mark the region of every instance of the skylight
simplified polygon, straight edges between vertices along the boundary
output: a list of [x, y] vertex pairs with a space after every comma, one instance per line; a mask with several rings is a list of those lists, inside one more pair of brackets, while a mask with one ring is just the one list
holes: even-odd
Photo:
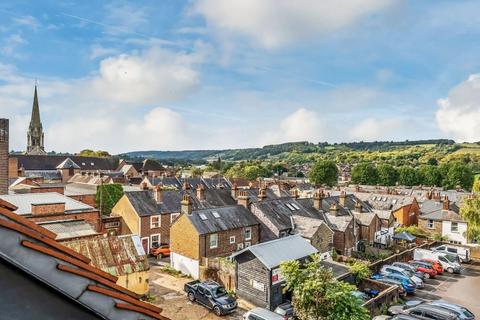
[[296, 210], [295, 209], [291, 204], [287, 203], [285, 205], [292, 211]]
[[301, 209], [300, 208], [296, 203], [291, 203], [292, 206], [297, 210]]
[[208, 220], [207, 216], [205, 214], [201, 213], [199, 215], [202, 221], [203, 220]]
[[216, 218], [220, 218], [220, 216], [218, 212], [216, 211], [212, 211], [212, 215]]

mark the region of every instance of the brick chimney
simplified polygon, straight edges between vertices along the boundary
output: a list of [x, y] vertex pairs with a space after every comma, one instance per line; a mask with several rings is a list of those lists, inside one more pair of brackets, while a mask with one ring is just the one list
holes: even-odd
[[294, 189], [290, 190], [290, 193], [293, 198], [298, 199], [299, 197], [299, 192], [297, 188], [292, 188]]
[[190, 189], [190, 186], [186, 180], [183, 182], [182, 188], [184, 191]]
[[314, 194], [313, 199], [313, 205], [315, 209], [320, 210], [322, 209], [322, 200], [324, 196], [323, 191], [317, 189]]
[[249, 209], [250, 206], [249, 199], [248, 195], [246, 191], [240, 191], [238, 192], [237, 201], [238, 205], [241, 205], [248, 209]]
[[238, 191], [238, 187], [236, 183], [233, 183], [231, 193], [232, 198], [237, 199]]
[[159, 204], [163, 202], [162, 187], [162, 186], [163, 185], [159, 184], [155, 186], [154, 191], [154, 198], [158, 205]]
[[428, 190], [430, 191], [427, 191], [425, 195], [426, 199], [431, 200], [432, 198], [432, 191]]
[[205, 200], [205, 188], [203, 184], [200, 184], [197, 186], [196, 193], [198, 200]]
[[142, 182], [140, 186], [140, 189], [143, 190], [148, 190], [148, 187], [146, 182]]
[[181, 213], [184, 214], [191, 215], [192, 211], [192, 202], [190, 197], [188, 194], [184, 194], [181, 203]]
[[450, 203], [449, 199], [447, 195], [445, 195], [443, 202], [443, 210], [449, 210], [449, 207]]
[[266, 188], [263, 184], [259, 190], [258, 198], [261, 202], [261, 200], [265, 200], [267, 197]]
[[340, 195], [339, 196], [339, 202], [340, 206], [345, 207], [346, 203], [346, 193], [345, 191], [341, 191]]
[[355, 212], [361, 213], [362, 211], [362, 203], [361, 205], [360, 201], [357, 201], [355, 205]]
[[36, 216], [41, 215], [58, 214], [65, 213], [65, 202], [61, 202], [57, 203], [42, 203], [38, 204], [32, 203], [31, 206], [31, 211], [32, 215]]
[[360, 192], [360, 186], [359, 185], [355, 185], [355, 190], [354, 188], [355, 192]]
[[330, 207], [330, 213], [335, 216], [339, 215], [338, 214], [338, 208], [336, 203], [332, 203]]

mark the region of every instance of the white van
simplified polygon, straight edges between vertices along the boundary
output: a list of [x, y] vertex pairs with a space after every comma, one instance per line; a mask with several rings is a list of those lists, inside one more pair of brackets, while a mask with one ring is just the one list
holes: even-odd
[[266, 309], [258, 307], [255, 308], [247, 312], [243, 315], [243, 319], [246, 320], [282, 320], [285, 318], [284, 317], [278, 314]]
[[470, 262], [471, 260], [470, 250], [469, 248], [459, 247], [460, 246], [447, 245], [445, 244], [432, 249], [432, 251], [440, 252], [448, 254], [456, 255], [460, 258], [461, 262]]
[[445, 270], [450, 273], [461, 273], [461, 267], [458, 261], [458, 256], [451, 255], [446, 253], [433, 251], [424, 249], [414, 249], [414, 260], [420, 260], [424, 258], [435, 259], [433, 260], [438, 260]]

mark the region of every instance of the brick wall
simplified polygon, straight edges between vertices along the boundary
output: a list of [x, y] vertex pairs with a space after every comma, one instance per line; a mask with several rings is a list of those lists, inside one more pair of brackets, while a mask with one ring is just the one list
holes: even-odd
[[8, 163], [9, 141], [9, 119], [0, 119], [0, 194], [8, 194], [8, 185], [9, 187], [8, 178]]
[[63, 203], [58, 203], [38, 204], [32, 204], [31, 207], [31, 211], [32, 215], [36, 216], [38, 215], [59, 214], [63, 214], [65, 211], [65, 202], [61, 202]]
[[428, 220], [426, 219], [419, 219], [418, 222], [418, 226], [423, 230], [429, 233], [437, 233], [441, 235], [442, 233], [442, 222], [440, 221], [433, 221], [433, 228], [429, 228], [428, 225]]
[[[202, 235], [200, 241], [200, 257], [211, 257], [226, 256], [238, 251], [238, 244], [241, 243], [250, 242], [250, 246], [259, 243], [259, 225], [254, 225], [256, 226], [251, 226], [252, 233], [251, 240], [245, 240], [245, 228], [240, 228], [217, 233], [218, 235], [218, 244], [217, 248], [210, 248], [210, 244], [209, 235]], [[230, 237], [235, 235], [235, 243], [230, 244]]]
[[64, 187], [59, 187], [61, 186], [55, 187], [42, 186], [42, 187], [31, 188], [30, 191], [30, 193], [39, 193], [54, 192], [62, 194], [64, 194]]
[[317, 230], [313, 236], [311, 240], [311, 244], [321, 253], [328, 252], [330, 252], [333, 244], [333, 231], [332, 231], [324, 224], [322, 224]]
[[8, 160], [8, 177], [11, 178], [17, 178], [18, 176], [18, 158], [14, 157], [9, 157]]
[[145, 237], [149, 237], [153, 234], [160, 234], [160, 242], [163, 244], [170, 244], [170, 230], [171, 214], [163, 214], [159, 217], [161, 217], [161, 222], [160, 227], [156, 228], [151, 228], [150, 217], [151, 216], [141, 217], [141, 229], [140, 236], [141, 238]]
[[97, 208], [97, 206], [95, 198], [95, 194], [89, 194], [87, 195], [76, 195], [68, 196], [71, 198], [75, 200], [79, 201], [95, 208]]

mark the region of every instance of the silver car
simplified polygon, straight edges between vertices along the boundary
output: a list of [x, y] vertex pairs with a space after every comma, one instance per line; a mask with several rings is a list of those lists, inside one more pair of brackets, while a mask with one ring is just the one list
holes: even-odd
[[405, 276], [409, 278], [414, 282], [417, 287], [418, 288], [422, 288], [424, 287], [424, 283], [422, 279], [407, 270], [397, 267], [390, 265], [385, 265], [380, 269], [380, 274], [397, 274]]

